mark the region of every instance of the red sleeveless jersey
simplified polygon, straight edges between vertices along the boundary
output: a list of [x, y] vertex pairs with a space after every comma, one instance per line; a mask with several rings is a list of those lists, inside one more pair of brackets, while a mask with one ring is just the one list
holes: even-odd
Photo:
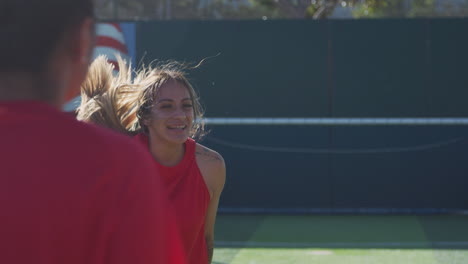
[[[204, 226], [206, 213], [210, 199], [210, 195], [208, 189], [198, 166], [196, 162], [195, 155], [196, 142], [189, 138], [185, 143], [185, 153], [181, 162], [175, 166], [170, 167], [164, 166], [156, 161], [154, 163], [163, 179], [164, 187], [167, 191], [170, 202], [173, 204], [179, 227], [188, 262], [192, 264], [207, 264], [208, 260], [206, 244], [204, 234]], [[136, 139], [148, 148], [148, 139], [146, 135], [142, 134], [137, 134]]]

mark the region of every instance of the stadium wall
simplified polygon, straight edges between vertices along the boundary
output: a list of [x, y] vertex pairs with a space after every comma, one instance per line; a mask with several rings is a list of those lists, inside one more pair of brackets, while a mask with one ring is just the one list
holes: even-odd
[[[417, 118], [432, 117], [468, 117], [468, 35], [463, 33], [468, 27], [468, 19], [392, 19], [388, 20], [331, 20], [309, 21], [298, 20], [246, 21], [169, 21], [137, 22], [136, 27], [136, 59], [147, 63], [155, 59], [164, 60], [173, 59], [196, 63], [205, 58], [210, 57], [201, 68], [192, 71], [190, 77], [201, 95], [208, 117], [244, 118], [249, 117], [345, 117], [350, 118], [363, 117], [384, 118], [407, 117]], [[418, 125], [384, 126], [322, 126], [228, 125], [213, 125], [203, 143], [220, 152], [225, 158], [227, 166], [227, 182], [220, 206], [222, 212], [447, 212], [468, 209], [468, 158], [467, 126], [424, 126]]]

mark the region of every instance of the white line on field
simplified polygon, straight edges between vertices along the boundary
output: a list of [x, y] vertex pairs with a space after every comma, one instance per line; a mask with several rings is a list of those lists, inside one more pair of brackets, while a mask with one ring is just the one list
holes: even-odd
[[246, 241], [248, 242], [240, 241], [215, 241], [215, 246], [220, 247], [254, 247], [293, 248], [326, 248], [328, 247], [332, 248], [341, 247], [345, 248], [362, 247], [370, 247], [368, 248], [377, 247], [424, 247], [428, 246], [433, 247], [455, 247], [468, 246], [468, 241], [457, 241], [415, 242], [335, 242], [313, 243], [306, 243], [284, 242], [260, 242]]

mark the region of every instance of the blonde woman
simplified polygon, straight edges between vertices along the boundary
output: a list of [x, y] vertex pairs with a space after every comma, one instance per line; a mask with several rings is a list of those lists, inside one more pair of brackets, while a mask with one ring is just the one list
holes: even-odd
[[178, 63], [171, 63], [153, 68], [144, 68], [133, 78], [129, 67], [124, 61], [119, 60], [119, 73], [114, 77], [112, 67], [104, 57], [99, 57], [92, 64], [87, 79], [82, 87], [82, 103], [78, 110], [78, 119], [107, 127], [131, 135], [148, 149], [154, 159], [154, 164], [159, 170], [164, 183], [164, 187], [175, 211], [187, 256], [190, 263], [199, 264], [211, 263], [214, 245], [214, 226], [219, 200], [225, 181], [225, 165], [222, 156], [216, 152], [195, 142], [193, 138], [203, 133], [203, 124], [198, 121], [202, 119], [202, 112], [197, 95], [192, 86], [185, 77], [182, 69]]

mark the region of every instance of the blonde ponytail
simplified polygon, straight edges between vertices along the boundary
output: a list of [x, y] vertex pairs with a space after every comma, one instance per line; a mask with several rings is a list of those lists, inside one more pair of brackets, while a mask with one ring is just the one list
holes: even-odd
[[83, 121], [106, 127], [121, 133], [128, 134], [132, 134], [138, 129], [137, 125], [138, 121], [136, 117], [136, 106], [139, 90], [137, 86], [133, 85], [131, 79], [132, 75], [131, 68], [124, 60], [118, 57], [119, 72], [114, 76], [114, 66], [107, 62], [106, 56], [98, 56], [91, 65], [86, 79], [82, 85], [81, 90], [81, 103], [77, 110], [77, 119]]

